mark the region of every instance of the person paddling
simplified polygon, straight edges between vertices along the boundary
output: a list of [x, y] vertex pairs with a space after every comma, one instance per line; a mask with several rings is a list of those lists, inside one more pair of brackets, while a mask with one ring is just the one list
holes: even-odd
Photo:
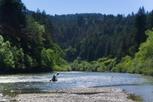
[[56, 75], [55, 73], [50, 81], [55, 82], [57, 81], [57, 77], [59, 74], [60, 73], [56, 73]]

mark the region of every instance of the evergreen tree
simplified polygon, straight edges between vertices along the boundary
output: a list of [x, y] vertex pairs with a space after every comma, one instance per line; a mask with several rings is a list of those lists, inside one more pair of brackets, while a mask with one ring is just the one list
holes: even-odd
[[145, 41], [146, 37], [145, 33], [146, 29], [146, 15], [144, 7], [142, 7], [142, 9], [141, 7], [136, 15], [135, 23], [136, 31], [135, 41], [137, 42], [137, 47], [139, 47], [139, 44], [144, 41]]
[[25, 26], [25, 15], [26, 9], [24, 5], [21, 1], [22, 0], [0, 0], [0, 23], [5, 26], [9, 26], [16, 29], [22, 29], [20, 28]]

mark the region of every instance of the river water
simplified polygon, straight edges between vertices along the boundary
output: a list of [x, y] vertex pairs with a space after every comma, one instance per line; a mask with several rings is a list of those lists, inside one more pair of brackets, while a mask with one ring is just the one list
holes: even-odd
[[[48, 92], [52, 90], [59, 89], [79, 88], [79, 87], [83, 88], [90, 87], [118, 87], [123, 89], [130, 93], [132, 93], [141, 96], [144, 100], [144, 102], [153, 102], [153, 77], [144, 76], [135, 74], [117, 73], [107, 73], [89, 72], [61, 72], [58, 77], [58, 81], [54, 83], [53, 83], [49, 81], [54, 73], [35, 74], [17, 75], [6, 75], [0, 76], [0, 93], [9, 95], [12, 95], [9, 93], [14, 93], [18, 94], [23, 93], [34, 93], [38, 92], [39, 93], [44, 92]], [[0, 94], [0, 95], [1, 97], [2, 95]]]

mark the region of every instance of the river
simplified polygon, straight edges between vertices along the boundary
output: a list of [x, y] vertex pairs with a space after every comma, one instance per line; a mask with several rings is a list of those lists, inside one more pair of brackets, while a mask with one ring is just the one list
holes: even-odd
[[23, 75], [25, 74], [15, 75], [6, 75], [0, 76], [0, 93], [4, 94], [5, 95], [12, 95], [13, 97], [12, 93], [18, 94], [23, 93], [39, 93], [48, 92], [52, 90], [59, 89], [79, 88], [79, 87], [83, 88], [84, 87], [118, 87], [123, 89], [130, 93], [132, 93], [141, 96], [144, 100], [144, 102], [153, 102], [153, 77], [138, 75], [138, 74], [118, 73], [109, 73], [91, 72], [61, 72], [58, 77], [58, 81], [54, 83], [53, 83], [49, 81], [52, 77], [53, 73], [33, 74], [29, 74]]

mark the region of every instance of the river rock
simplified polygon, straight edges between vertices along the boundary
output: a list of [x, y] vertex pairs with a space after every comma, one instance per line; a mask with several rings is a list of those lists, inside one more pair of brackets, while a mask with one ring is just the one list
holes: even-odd
[[134, 102], [126, 97], [128, 96], [128, 95], [120, 89], [116, 88], [78, 88], [76, 89], [60, 90], [55, 90], [51, 91], [48, 93], [43, 93], [37, 94], [39, 93], [29, 94], [20, 94], [16, 96], [16, 100], [19, 102]]

